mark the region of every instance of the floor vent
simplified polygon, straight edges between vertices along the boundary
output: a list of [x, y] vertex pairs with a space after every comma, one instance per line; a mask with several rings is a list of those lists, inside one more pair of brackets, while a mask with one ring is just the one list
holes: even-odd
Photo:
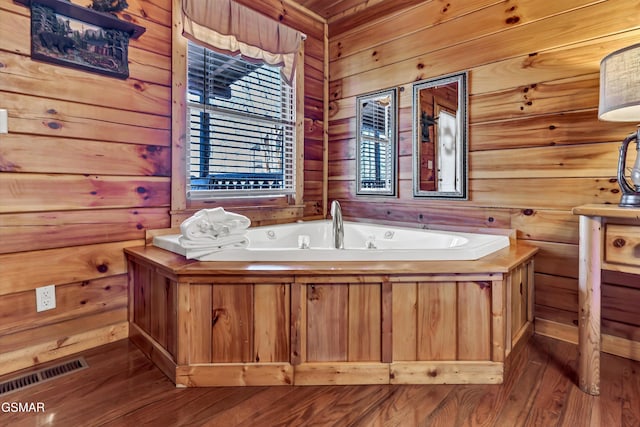
[[10, 379], [0, 383], [0, 396], [8, 394], [38, 384], [45, 382], [50, 380], [88, 367], [88, 365], [84, 358], [81, 357], [76, 359], [58, 364], [50, 367], [41, 369], [37, 371], [28, 373], [12, 379]]

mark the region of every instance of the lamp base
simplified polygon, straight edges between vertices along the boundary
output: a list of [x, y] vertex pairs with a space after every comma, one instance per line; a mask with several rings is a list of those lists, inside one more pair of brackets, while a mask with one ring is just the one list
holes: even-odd
[[640, 208], [640, 193], [636, 193], [630, 194], [624, 193], [626, 194], [622, 194], [621, 199], [619, 205], [621, 207], [629, 207]]

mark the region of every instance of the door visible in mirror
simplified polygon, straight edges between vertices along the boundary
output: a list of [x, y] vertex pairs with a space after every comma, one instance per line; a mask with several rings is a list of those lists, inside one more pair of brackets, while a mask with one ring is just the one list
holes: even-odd
[[413, 87], [413, 192], [415, 197], [467, 199], [467, 72], [416, 82]]
[[356, 118], [357, 122], [356, 139], [356, 195], [395, 196], [396, 192], [397, 170], [397, 89], [393, 88], [369, 94], [358, 96], [356, 103]]

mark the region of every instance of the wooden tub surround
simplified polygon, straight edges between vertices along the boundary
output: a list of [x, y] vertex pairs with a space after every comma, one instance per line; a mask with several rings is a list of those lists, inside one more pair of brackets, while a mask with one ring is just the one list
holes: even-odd
[[533, 331], [533, 257], [537, 249], [520, 243], [515, 244], [476, 261], [363, 262], [206, 262], [194, 261], [150, 245], [126, 249], [130, 287], [130, 337], [154, 363], [179, 387], [267, 385], [502, 383], [513, 349]]

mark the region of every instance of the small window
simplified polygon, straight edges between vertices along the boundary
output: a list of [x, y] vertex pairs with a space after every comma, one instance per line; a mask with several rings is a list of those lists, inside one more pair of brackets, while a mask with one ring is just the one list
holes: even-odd
[[240, 56], [230, 56], [210, 50], [188, 41], [188, 65], [187, 120], [189, 145], [187, 152], [187, 191], [189, 199], [199, 199], [224, 196], [271, 195], [286, 195], [295, 193], [295, 89], [281, 77], [280, 68], [248, 60]]

